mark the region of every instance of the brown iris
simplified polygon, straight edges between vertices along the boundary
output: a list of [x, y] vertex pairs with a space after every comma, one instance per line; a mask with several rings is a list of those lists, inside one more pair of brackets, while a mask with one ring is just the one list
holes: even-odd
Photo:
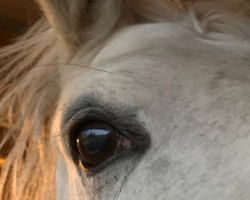
[[113, 128], [105, 123], [99, 122], [92, 122], [82, 128], [77, 138], [77, 147], [83, 161], [83, 165], [85, 164], [87, 168], [92, 168], [96, 167], [112, 156], [117, 152], [123, 149], [130, 148], [131, 141], [117, 133]]

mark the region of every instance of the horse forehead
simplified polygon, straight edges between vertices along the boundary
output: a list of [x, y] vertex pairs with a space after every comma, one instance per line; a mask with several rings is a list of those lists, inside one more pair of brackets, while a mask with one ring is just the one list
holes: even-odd
[[[79, 86], [81, 82], [95, 82], [99, 81], [103, 85], [108, 84], [109, 82], [128, 87], [132, 84], [134, 85], [136, 81], [141, 83], [139, 87], [155, 87], [160, 85], [159, 89], [168, 84], [168, 80], [173, 78], [177, 73], [179, 77], [189, 74], [194, 74], [203, 76], [208, 73], [216, 73], [221, 70], [221, 75], [226, 70], [234, 74], [240, 73], [232, 69], [234, 66], [248, 66], [249, 60], [247, 53], [249, 49], [239, 41], [232, 38], [230, 42], [224, 41], [218, 43], [212, 40], [207, 40], [197, 35], [195, 31], [188, 30], [179, 25], [168, 23], [154, 24], [135, 26], [121, 31], [110, 37], [105, 43], [95, 58], [87, 63], [88, 66], [95, 69], [87, 72], [82, 68], [75, 69], [69, 66], [62, 70], [63, 82], [71, 86], [74, 81]], [[80, 51], [76, 57], [71, 62], [81, 65], [85, 65], [86, 61], [84, 56], [86, 52]], [[241, 50], [236, 52], [233, 48]], [[106, 72], [95, 70], [100, 69]], [[242, 74], [246, 74], [245, 69]], [[71, 74], [74, 74], [73, 80]], [[232, 50], [228, 51], [229, 47]], [[241, 57], [245, 59], [238, 59]]]
[[[65, 88], [72, 88], [67, 90], [67, 95], [72, 97], [81, 91], [85, 91], [91, 86], [91, 90], [106, 86], [105, 87], [106, 89], [113, 88], [113, 91], [138, 90], [143, 90], [144, 95], [147, 95], [152, 88], [157, 89], [163, 88], [171, 74], [171, 70], [166, 65], [172, 62], [176, 63], [174, 60], [168, 59], [174, 55], [168, 56], [167, 52], [174, 44], [177, 39], [177, 35], [181, 35], [182, 31], [175, 35], [176, 39], [170, 39], [181, 28], [177, 26], [162, 24], [155, 25], [150, 25], [136, 26], [122, 31], [116, 34], [106, 41], [104, 46], [93, 60], [91, 60], [89, 66], [95, 69], [91, 70], [85, 70], [84, 68], [62, 67], [61, 70], [63, 86]], [[84, 51], [80, 52], [71, 62], [81, 65], [85, 65], [85, 60]], [[179, 54], [172, 49], [171, 54]], [[73, 90], [74, 95], [68, 93]]]
[[[246, 106], [245, 91], [249, 91], [247, 84], [250, 81], [248, 75], [250, 71], [248, 66], [249, 60], [244, 48], [235, 54], [234, 50], [227, 51], [225, 46], [235, 45], [234, 43], [225, 45], [223, 42], [218, 45], [214, 42], [205, 40], [201, 38], [192, 36], [193, 33], [189, 31], [182, 31], [182, 27], [169, 24], [159, 24], [134, 27], [123, 31], [110, 38], [92, 62], [90, 67], [104, 71], [92, 70], [87, 70], [83, 68], [72, 68], [68, 67], [62, 69], [63, 81], [63, 102], [66, 103], [85, 93], [96, 92], [102, 93], [108, 101], [111, 97], [117, 102], [121, 102], [135, 106], [141, 107], [153, 117], [161, 119], [162, 123], [169, 122], [169, 118], [182, 109], [188, 113], [187, 109], [190, 109], [191, 105], [200, 111], [195, 116], [202, 115], [200, 118], [212, 118], [212, 111], [216, 112], [216, 108], [222, 108], [233, 105], [238, 102], [237, 96], [242, 96], [240, 102]], [[72, 62], [80, 65], [84, 65], [81, 51]], [[204, 110], [209, 102], [216, 102], [210, 105], [211, 116], [202, 116], [208, 111]], [[228, 103], [221, 101], [221, 97], [229, 99]], [[235, 111], [244, 115], [244, 109]], [[222, 113], [221, 119], [225, 119]], [[190, 41], [186, 39], [190, 37]], [[238, 59], [240, 57], [245, 59]]]

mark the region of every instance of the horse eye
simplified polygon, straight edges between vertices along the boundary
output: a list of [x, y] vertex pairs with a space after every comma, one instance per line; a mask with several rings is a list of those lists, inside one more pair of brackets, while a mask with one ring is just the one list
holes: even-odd
[[82, 127], [76, 140], [77, 146], [82, 162], [83, 166], [87, 169], [95, 168], [114, 155], [119, 152], [126, 149], [130, 149], [132, 145], [132, 141], [118, 133], [114, 128], [110, 126], [105, 123], [99, 122], [92, 122]]

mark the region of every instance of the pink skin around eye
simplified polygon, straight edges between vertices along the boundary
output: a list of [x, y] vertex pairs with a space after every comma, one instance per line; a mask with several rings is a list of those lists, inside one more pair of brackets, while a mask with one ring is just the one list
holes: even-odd
[[121, 145], [122, 149], [130, 149], [132, 145], [132, 144], [131, 140], [128, 139], [124, 137], [123, 136]]

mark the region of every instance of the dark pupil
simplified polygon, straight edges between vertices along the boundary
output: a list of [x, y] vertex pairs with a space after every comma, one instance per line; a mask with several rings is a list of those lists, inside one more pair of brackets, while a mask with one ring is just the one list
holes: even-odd
[[88, 167], [94, 167], [100, 164], [107, 159], [113, 155], [116, 151], [118, 147], [119, 139], [119, 137], [115, 132], [113, 128], [103, 123], [99, 123], [95, 122], [87, 126], [85, 126], [78, 136], [77, 141], [77, 146], [80, 154], [84, 162], [90, 166]]

